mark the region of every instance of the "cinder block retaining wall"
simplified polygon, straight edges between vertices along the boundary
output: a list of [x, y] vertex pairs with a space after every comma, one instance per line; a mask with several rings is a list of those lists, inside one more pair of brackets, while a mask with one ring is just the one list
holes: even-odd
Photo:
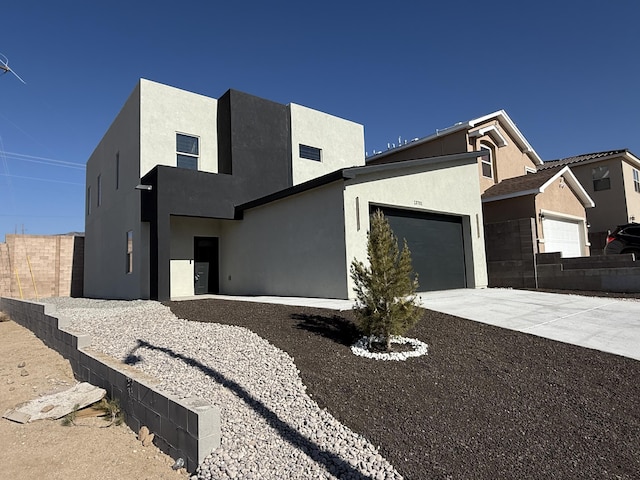
[[604, 256], [562, 258], [560, 253], [546, 253], [536, 255], [537, 267], [538, 288], [549, 289], [562, 289], [619, 292], [627, 293], [640, 292], [640, 262], [635, 259], [633, 254], [628, 254]]
[[213, 450], [220, 446], [220, 416], [219, 409], [198, 398], [178, 399], [154, 388], [154, 380], [128, 366], [102, 355], [85, 351], [91, 342], [90, 336], [70, 332], [63, 316], [56, 316], [55, 306], [0, 297], [0, 310], [7, 314], [17, 323], [29, 329], [47, 345], [69, 360], [77, 379], [88, 382], [106, 390], [111, 399], [118, 399], [125, 414], [125, 421], [133, 431], [138, 432], [140, 426], [145, 425], [155, 434], [154, 443], [163, 451], [175, 459], [183, 457], [188, 472], [194, 472], [199, 463]]

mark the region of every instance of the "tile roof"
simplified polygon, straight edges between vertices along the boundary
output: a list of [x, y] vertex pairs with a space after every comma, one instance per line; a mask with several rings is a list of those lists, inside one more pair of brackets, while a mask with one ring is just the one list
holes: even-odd
[[615, 150], [591, 153], [549, 161], [545, 161], [542, 166], [537, 167], [539, 170], [552, 169], [556, 167], [568, 165], [597, 159], [622, 154], [629, 151], [626, 149], [622, 149], [620, 150]]
[[485, 199], [504, 195], [508, 195], [520, 192], [525, 192], [538, 189], [544, 185], [551, 178], [558, 173], [556, 169], [546, 169], [548, 170], [541, 171], [503, 180], [489, 188], [482, 194], [482, 198]]

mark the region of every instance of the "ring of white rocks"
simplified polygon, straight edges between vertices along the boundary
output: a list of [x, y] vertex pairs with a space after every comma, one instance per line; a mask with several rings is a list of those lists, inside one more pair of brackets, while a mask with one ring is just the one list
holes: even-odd
[[[402, 352], [370, 352], [368, 349], [370, 339], [366, 336], [359, 339], [355, 344], [351, 346], [351, 351], [356, 355], [377, 360], [388, 360], [403, 361], [409, 358], [427, 355], [428, 351], [428, 345], [422, 341], [412, 338], [408, 338], [395, 335], [391, 337], [391, 343], [409, 345], [413, 346], [413, 350]], [[383, 341], [378, 337], [372, 337], [371, 340], [375, 342]]]

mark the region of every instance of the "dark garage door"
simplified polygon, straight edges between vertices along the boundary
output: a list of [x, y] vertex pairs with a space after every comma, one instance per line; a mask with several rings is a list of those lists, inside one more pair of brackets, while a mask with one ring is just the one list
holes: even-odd
[[381, 208], [402, 248], [402, 240], [406, 239], [411, 255], [414, 269], [418, 275], [419, 286], [418, 291], [427, 291], [460, 288], [466, 288], [464, 248], [461, 217], [423, 212], [410, 211], [385, 207], [371, 206], [371, 212]]

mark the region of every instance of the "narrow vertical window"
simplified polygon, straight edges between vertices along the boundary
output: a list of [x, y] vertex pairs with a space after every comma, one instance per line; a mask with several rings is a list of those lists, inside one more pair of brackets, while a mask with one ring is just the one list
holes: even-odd
[[98, 175], [97, 180], [97, 205], [98, 207], [101, 205], [102, 201], [102, 196], [101, 179], [101, 175]]
[[86, 208], [87, 216], [91, 214], [91, 207], [92, 197], [91, 193], [91, 189], [90, 185], [87, 189], [87, 197], [86, 204], [87, 202]]
[[493, 178], [493, 153], [491, 149], [484, 145], [480, 145], [481, 157], [481, 161], [482, 173], [483, 177], [489, 178]]
[[131, 230], [126, 233], [126, 273], [133, 273], [133, 231]]
[[116, 190], [120, 188], [119, 187], [120, 159], [119, 152], [117, 152], [116, 155], [116, 165], [115, 182], [115, 186]]
[[633, 170], [633, 174], [634, 188], [636, 192], [640, 193], [640, 173], [638, 170], [634, 169]]

